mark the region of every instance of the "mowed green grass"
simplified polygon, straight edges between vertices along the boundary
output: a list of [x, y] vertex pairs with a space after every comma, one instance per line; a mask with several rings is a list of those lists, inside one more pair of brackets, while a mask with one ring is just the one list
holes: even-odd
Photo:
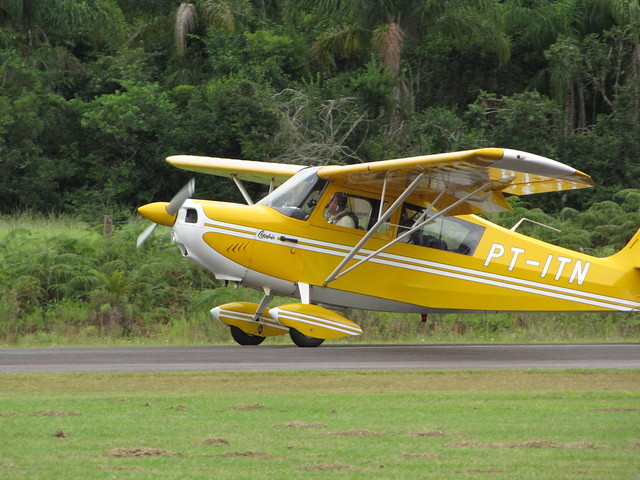
[[594, 371], [390, 372], [236, 372], [109, 374], [0, 375], [0, 478], [5, 479], [327, 479], [629, 479], [640, 478], [640, 370]]

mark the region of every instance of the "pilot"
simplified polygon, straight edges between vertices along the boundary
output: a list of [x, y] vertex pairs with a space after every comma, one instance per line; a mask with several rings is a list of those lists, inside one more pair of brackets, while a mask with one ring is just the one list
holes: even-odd
[[336, 192], [332, 197], [325, 209], [325, 217], [329, 223], [350, 228], [357, 228], [358, 224], [356, 215], [347, 208], [347, 201], [348, 199], [346, 194], [341, 192]]

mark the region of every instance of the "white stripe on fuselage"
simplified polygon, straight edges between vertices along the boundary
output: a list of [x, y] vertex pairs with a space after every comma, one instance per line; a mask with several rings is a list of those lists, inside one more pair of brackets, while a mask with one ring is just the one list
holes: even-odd
[[[529, 280], [446, 264], [383, 252], [368, 261], [374, 263], [482, 284], [503, 288], [605, 308], [623, 311], [633, 311], [640, 308], [640, 303], [627, 300]], [[290, 234], [282, 234], [278, 232], [266, 232], [274, 235], [257, 235], [266, 230], [218, 221], [210, 221], [204, 224], [211, 229], [206, 233], [213, 232], [278, 245], [284, 244], [279, 238], [284, 235], [292, 238]], [[296, 248], [308, 251], [344, 258], [351, 250], [351, 246], [301, 237], [295, 237], [296, 242]], [[367, 249], [363, 249], [353, 258], [360, 259], [374, 252]]]

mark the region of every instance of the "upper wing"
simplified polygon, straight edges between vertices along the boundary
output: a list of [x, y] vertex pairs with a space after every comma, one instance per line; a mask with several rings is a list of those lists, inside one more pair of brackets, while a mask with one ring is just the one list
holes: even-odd
[[256, 161], [239, 160], [209, 157], [184, 155], [169, 156], [166, 161], [177, 167], [191, 171], [226, 177], [235, 177], [240, 180], [244, 180], [268, 185], [272, 183], [276, 186], [278, 186], [305, 167], [300, 165], [286, 164]]
[[[417, 175], [424, 175], [413, 194], [429, 202], [439, 196], [436, 208], [440, 210], [455, 203], [483, 185], [488, 185], [478, 193], [460, 203], [450, 211], [450, 215], [490, 212], [511, 209], [502, 193], [522, 195], [588, 187], [594, 186], [591, 177], [566, 165], [542, 156], [509, 149], [487, 148], [482, 149], [421, 156], [343, 166], [324, 166], [317, 172], [320, 177], [339, 184], [364, 186], [381, 191], [386, 178], [386, 192], [396, 196], [402, 193]], [[300, 165], [183, 155], [167, 157], [168, 162], [179, 168], [204, 173], [278, 186], [305, 167]]]
[[320, 177], [339, 184], [353, 184], [381, 188], [386, 178], [388, 192], [396, 195], [403, 191], [420, 174], [424, 175], [413, 195], [417, 195], [428, 202], [441, 195], [436, 206], [439, 211], [483, 185], [488, 185], [485, 189], [456, 206], [449, 214], [454, 215], [497, 211], [511, 209], [502, 193], [521, 195], [565, 190], [594, 186], [591, 177], [564, 164], [538, 155], [509, 149], [488, 148], [482, 149], [414, 157], [344, 166], [324, 166], [317, 172]]

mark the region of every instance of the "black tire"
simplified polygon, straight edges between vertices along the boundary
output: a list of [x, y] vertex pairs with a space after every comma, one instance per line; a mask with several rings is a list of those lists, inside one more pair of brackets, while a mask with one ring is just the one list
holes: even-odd
[[312, 337], [303, 334], [299, 331], [293, 328], [289, 328], [289, 333], [292, 340], [298, 347], [311, 348], [320, 346], [324, 341], [324, 339]]
[[259, 336], [247, 333], [235, 326], [230, 326], [231, 334], [233, 338], [238, 344], [243, 345], [260, 345], [264, 341], [266, 337]]

